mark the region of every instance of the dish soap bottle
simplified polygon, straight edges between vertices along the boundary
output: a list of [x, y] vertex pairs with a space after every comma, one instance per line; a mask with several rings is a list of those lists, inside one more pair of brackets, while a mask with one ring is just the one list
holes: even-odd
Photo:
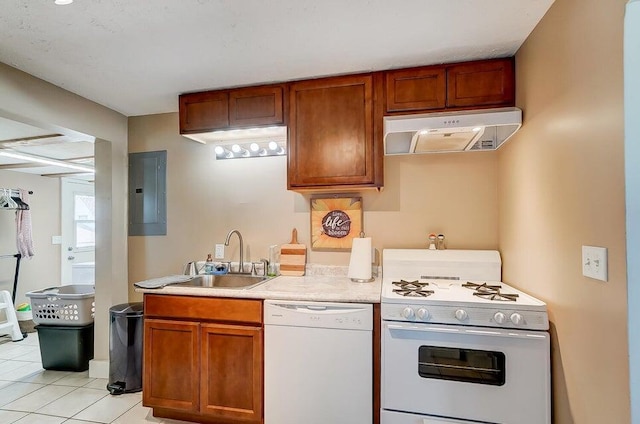
[[213, 254], [209, 253], [206, 259], [205, 264], [205, 274], [211, 275], [212, 274], [213, 274], [214, 269], [214, 265], [212, 255]]

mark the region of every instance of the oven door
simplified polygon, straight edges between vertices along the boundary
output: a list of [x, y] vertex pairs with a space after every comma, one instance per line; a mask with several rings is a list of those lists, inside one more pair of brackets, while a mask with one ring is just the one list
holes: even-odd
[[521, 331], [475, 327], [420, 324], [383, 321], [382, 359], [382, 406], [384, 410], [404, 412], [424, 415], [424, 422], [430, 423], [428, 416], [495, 423], [542, 424], [551, 422], [550, 391], [550, 349], [548, 332], [538, 331]]

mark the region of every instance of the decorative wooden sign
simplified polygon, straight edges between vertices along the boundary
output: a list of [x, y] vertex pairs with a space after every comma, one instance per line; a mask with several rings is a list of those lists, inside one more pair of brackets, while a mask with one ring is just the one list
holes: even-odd
[[363, 214], [361, 197], [335, 197], [311, 198], [311, 247], [315, 250], [349, 250], [352, 245], [352, 239], [358, 237], [363, 230], [362, 219]]

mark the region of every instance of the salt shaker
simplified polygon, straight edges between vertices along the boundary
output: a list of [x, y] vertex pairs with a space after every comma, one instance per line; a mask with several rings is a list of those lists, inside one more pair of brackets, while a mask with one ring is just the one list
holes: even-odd
[[429, 250], [435, 250], [437, 249], [436, 244], [436, 235], [432, 233], [433, 234], [429, 234]]

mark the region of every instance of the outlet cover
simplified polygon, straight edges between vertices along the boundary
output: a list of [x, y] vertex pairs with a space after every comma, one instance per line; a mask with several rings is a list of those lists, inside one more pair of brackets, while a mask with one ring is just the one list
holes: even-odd
[[587, 246], [582, 246], [582, 272], [584, 276], [603, 281], [607, 281], [608, 277], [608, 268], [607, 249], [603, 247]]
[[214, 254], [215, 259], [223, 259], [224, 257], [224, 244], [216, 244], [215, 247], [215, 256]]

